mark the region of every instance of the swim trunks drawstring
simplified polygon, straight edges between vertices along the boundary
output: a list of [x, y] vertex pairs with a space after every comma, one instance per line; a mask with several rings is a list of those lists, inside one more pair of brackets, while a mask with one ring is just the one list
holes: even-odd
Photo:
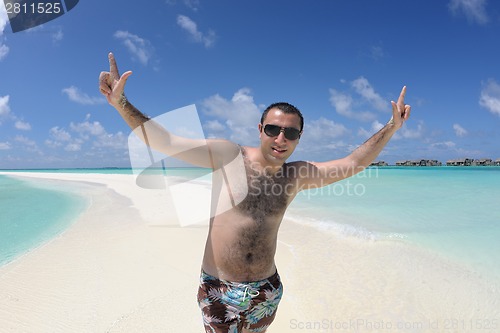
[[247, 285], [245, 288], [243, 297], [243, 301], [246, 301], [247, 295], [247, 293], [250, 297], [251, 298], [256, 297], [260, 294], [259, 290], [256, 289], [251, 287], [252, 286]]
[[270, 278], [258, 281], [244, 282], [232, 282], [223, 280], [209, 275], [202, 271], [200, 284], [197, 297], [199, 306], [202, 311], [205, 328], [207, 332], [231, 332], [235, 331], [235, 327], [243, 327], [255, 332], [262, 331], [272, 323], [276, 314], [276, 310], [281, 299], [283, 289], [279, 276], [277, 272]]

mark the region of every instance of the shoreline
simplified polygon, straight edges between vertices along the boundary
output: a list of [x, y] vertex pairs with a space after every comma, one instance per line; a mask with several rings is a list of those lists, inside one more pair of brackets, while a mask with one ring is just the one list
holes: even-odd
[[[290, 244], [300, 244], [299, 248], [294, 248], [293, 259], [284, 276], [289, 278], [289, 297], [293, 297], [296, 317], [293, 317], [296, 330], [301, 331], [299, 323], [312, 328], [306, 332], [358, 331], [363, 332], [383, 331], [382, 323], [388, 324], [385, 329], [400, 329], [396, 331], [419, 332], [441, 332], [450, 329], [451, 320], [470, 323], [476, 320], [486, 325], [493, 323], [500, 319], [500, 312], [497, 308], [500, 300], [500, 281], [495, 278], [489, 278], [473, 271], [438, 254], [401, 241], [393, 240], [381, 240], [369, 241], [327, 233], [305, 226], [295, 225], [287, 232], [282, 234], [280, 238]], [[368, 327], [370, 324], [379, 325], [377, 329]], [[462, 331], [471, 331], [465, 327]]]
[[[98, 176], [96, 180], [83, 174], [73, 177], [61, 177], [57, 175], [45, 175], [41, 177], [53, 184], [70, 185], [92, 201], [89, 207], [69, 228], [59, 235], [0, 268], [0, 328], [8, 330], [34, 332], [95, 332], [182, 331], [187, 327], [189, 332], [201, 332], [201, 319], [195, 297], [197, 288], [205, 237], [205, 228], [164, 228], [148, 225], [131, 199], [123, 195], [131, 184], [128, 177], [112, 177], [106, 187], [101, 185], [107, 181]], [[158, 216], [146, 210], [143, 215], [150, 217], [150, 222], [154, 224]], [[28, 177], [40, 178], [35, 173]], [[184, 323], [176, 319], [185, 318]]]
[[[158, 193], [144, 197], [147, 190], [137, 189], [133, 175], [85, 174], [12, 173], [11, 176], [38, 178], [57, 186], [70, 186], [92, 202], [68, 229], [52, 240], [0, 268], [0, 327], [13, 330], [44, 332], [154, 332], [163, 331], [202, 332], [201, 316], [196, 301], [199, 273], [208, 228], [204, 225], [183, 228], [160, 223], [170, 212], [159, 208], [165, 198]], [[462, 320], [468, 323], [472, 320], [488, 321], [500, 320], [497, 304], [500, 300], [498, 281], [479, 276], [463, 267], [424, 250], [419, 250], [403, 242], [383, 240], [369, 241], [328, 233], [288, 220], [285, 215], [278, 237], [276, 263], [284, 285], [284, 295], [275, 321], [267, 332], [314, 332], [351, 331], [343, 328], [343, 323], [352, 323], [359, 332], [370, 331], [368, 325], [413, 323], [422, 327], [406, 328], [402, 331], [436, 332], [443, 331], [448, 319]]]

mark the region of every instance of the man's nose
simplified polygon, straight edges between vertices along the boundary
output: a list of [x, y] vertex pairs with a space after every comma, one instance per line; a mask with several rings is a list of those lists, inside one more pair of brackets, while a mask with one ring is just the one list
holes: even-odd
[[285, 143], [286, 141], [286, 139], [284, 135], [284, 131], [282, 129], [279, 134], [276, 138], [275, 140], [277, 144]]

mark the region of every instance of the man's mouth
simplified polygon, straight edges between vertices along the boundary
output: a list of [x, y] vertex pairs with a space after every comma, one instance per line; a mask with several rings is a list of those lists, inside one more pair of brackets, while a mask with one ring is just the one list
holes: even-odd
[[272, 147], [272, 150], [277, 153], [280, 154], [282, 154], [286, 152], [287, 150], [288, 149], [284, 149], [276, 147]]

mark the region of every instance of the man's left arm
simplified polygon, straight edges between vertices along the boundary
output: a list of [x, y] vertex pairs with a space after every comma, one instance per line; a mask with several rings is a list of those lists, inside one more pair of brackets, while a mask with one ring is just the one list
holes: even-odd
[[370, 165], [380, 153], [385, 146], [396, 131], [401, 128], [403, 124], [409, 117], [411, 109], [410, 105], [405, 104], [404, 100], [406, 92], [406, 86], [404, 86], [401, 92], [397, 102], [391, 101], [392, 109], [392, 116], [389, 122], [380, 130], [359, 147], [350, 155], [347, 157], [350, 161], [350, 163], [360, 169], [360, 171]]
[[397, 102], [391, 101], [392, 109], [392, 116], [389, 122], [380, 130], [350, 154], [344, 158], [325, 162], [302, 162], [307, 164], [306, 167], [311, 169], [309, 175], [301, 179], [302, 189], [313, 187], [321, 187], [352, 176], [368, 167], [379, 154], [397, 130], [401, 128], [404, 122], [409, 118], [411, 109], [410, 105], [405, 104], [404, 100], [406, 92], [406, 86], [404, 86], [401, 92]]

